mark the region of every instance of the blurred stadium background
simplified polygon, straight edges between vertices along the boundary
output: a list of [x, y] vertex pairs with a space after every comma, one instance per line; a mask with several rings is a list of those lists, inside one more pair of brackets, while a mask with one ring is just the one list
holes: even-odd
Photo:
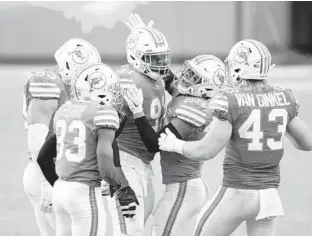
[[[165, 34], [173, 52], [173, 71], [177, 71], [183, 60], [205, 53], [213, 54], [224, 58], [233, 44], [242, 38], [254, 38], [266, 44], [272, 52], [273, 60], [277, 65], [271, 74], [271, 82], [292, 88], [301, 105], [300, 116], [312, 128], [310, 114], [312, 84], [311, 80], [312, 72], [311, 62], [312, 42], [312, 3], [308, 2], [148, 2], [143, 2], [29, 2], [0, 2], [0, 74], [1, 78], [0, 95], [1, 114], [0, 119], [1, 162], [0, 173], [0, 236], [35, 236], [39, 235], [30, 203], [23, 190], [22, 179], [24, 169], [27, 163], [26, 133], [24, 129], [22, 115], [22, 91], [28, 72], [48, 67], [53, 64], [53, 53], [63, 42], [72, 37], [81, 37], [93, 43], [101, 53], [103, 61], [115, 68], [126, 62], [125, 49], [125, 41], [129, 31], [123, 23], [130, 12], [138, 12], [145, 21], [155, 20], [154, 26]], [[280, 190], [286, 216], [278, 222], [277, 236], [308, 236], [312, 234], [311, 202], [312, 196], [311, 154], [296, 151], [285, 139], [285, 156], [281, 164], [282, 177]], [[214, 193], [221, 181], [222, 152], [213, 160], [206, 163], [204, 167], [204, 177]], [[155, 171], [156, 197], [159, 198], [163, 190], [160, 178], [158, 158], [154, 162]], [[243, 224], [233, 236], [245, 235]]]

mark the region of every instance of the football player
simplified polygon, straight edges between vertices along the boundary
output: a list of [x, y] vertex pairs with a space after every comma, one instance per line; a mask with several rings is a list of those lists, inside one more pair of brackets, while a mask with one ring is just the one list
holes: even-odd
[[[143, 95], [141, 89], [133, 88], [126, 89], [124, 96], [135, 118], [135, 122], [139, 131], [140, 135], [148, 150], [151, 153], [159, 152], [158, 139], [159, 135], [167, 128], [183, 140], [200, 140], [204, 135], [204, 130], [213, 118], [208, 106], [210, 100], [223, 84], [225, 76], [225, 70], [224, 63], [217, 57], [210, 55], [200, 55], [190, 60], [186, 61], [177, 76], [179, 78], [174, 82], [178, 93], [170, 102], [167, 107], [166, 119], [167, 123], [159, 132], [155, 132], [144, 115], [142, 103], [143, 103]], [[153, 222], [151, 235], [157, 236], [168, 235], [192, 235], [195, 227], [198, 213], [202, 208], [209, 197], [210, 193], [202, 177], [202, 167], [203, 161], [187, 159], [180, 154], [173, 152], [164, 152], [160, 152], [162, 176], [163, 183], [166, 187], [165, 193], [158, 203], [153, 213]]]
[[289, 89], [270, 85], [267, 80], [269, 71], [272, 67], [270, 53], [265, 45], [255, 40], [243, 40], [233, 46], [226, 60], [226, 73], [234, 80], [234, 89], [224, 91], [210, 102], [209, 106], [213, 115], [213, 120], [204, 138], [195, 142], [187, 142], [177, 139], [171, 131], [167, 129], [161, 136], [159, 140], [160, 150], [173, 151], [184, 155], [193, 160], [208, 160], [214, 157], [226, 146], [225, 157], [223, 167], [223, 184], [212, 199], [202, 210], [194, 235], [225, 236], [231, 235], [242, 222], [246, 222], [248, 236], [270, 236], [275, 235], [276, 219], [284, 214], [282, 204], [277, 191], [280, 180], [280, 169], [279, 164], [284, 152], [283, 139], [287, 135], [298, 150], [311, 151], [312, 147], [312, 135], [308, 128], [298, 116], [298, 103]]
[[[162, 125], [163, 119], [165, 112], [165, 82], [161, 77], [168, 74], [171, 61], [171, 51], [164, 35], [157, 30], [151, 27], [151, 23], [146, 26], [137, 14], [131, 14], [128, 25], [131, 31], [128, 37], [126, 45], [128, 65], [123, 66], [116, 72], [120, 79], [122, 88], [126, 88], [134, 84], [143, 90], [144, 99], [143, 108], [149, 122], [157, 132]], [[149, 153], [141, 139], [134, 120], [133, 115], [125, 100], [121, 110], [123, 128], [117, 140], [120, 151], [120, 163], [128, 181], [134, 190], [140, 203], [137, 209], [136, 217], [125, 219], [121, 218], [120, 224], [122, 233], [133, 236], [142, 236], [144, 231], [144, 225], [153, 208], [154, 202], [154, 190], [152, 184], [152, 179], [153, 173], [151, 163], [154, 157], [155, 153]]]
[[80, 39], [70, 39], [59, 48], [55, 54], [57, 65], [55, 68], [31, 74], [24, 88], [24, 101], [23, 112], [26, 122], [28, 146], [28, 150], [30, 155], [30, 160], [24, 172], [23, 181], [24, 189], [32, 204], [35, 214], [37, 223], [41, 236], [47, 236], [54, 235], [54, 229], [55, 219], [54, 214], [46, 214], [51, 212], [51, 187], [42, 174], [38, 166], [36, 161], [38, 153], [48, 134], [51, 130], [51, 122], [55, 112], [62, 104], [69, 100], [70, 95], [67, 89], [68, 84], [76, 70], [88, 63], [92, 63], [100, 62], [100, 57], [95, 47], [87, 41]]
[[39, 158], [46, 156], [57, 144], [56, 173], [59, 177], [53, 188], [53, 205], [56, 215], [56, 236], [70, 235], [77, 236], [93, 235], [104, 236], [106, 229], [106, 218], [101, 191], [101, 183], [103, 179], [110, 184], [111, 195], [116, 194], [125, 216], [134, 217], [136, 204], [139, 204], [132, 189], [128, 186], [128, 182], [124, 177], [121, 168], [116, 168], [114, 164], [114, 158], [113, 143], [115, 139], [115, 132], [119, 127], [119, 117], [115, 108], [122, 104], [122, 96], [118, 77], [114, 73], [109, 67], [103, 64], [92, 64], [82, 69], [72, 81], [73, 101], [60, 107], [54, 118], [54, 132], [56, 136], [56, 144], [46, 142], [42, 149], [46, 152], [40, 152]]

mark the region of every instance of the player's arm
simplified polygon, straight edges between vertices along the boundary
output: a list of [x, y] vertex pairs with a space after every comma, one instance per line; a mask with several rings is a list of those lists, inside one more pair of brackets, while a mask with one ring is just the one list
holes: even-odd
[[135, 119], [135, 123], [138, 129], [140, 136], [142, 140], [149, 152], [154, 153], [159, 151], [158, 139], [161, 133], [167, 128], [177, 136], [178, 138], [182, 139], [189, 135], [189, 131], [192, 130], [191, 125], [178, 118], [174, 118], [170, 123], [161, 129], [157, 134], [154, 130], [150, 125], [145, 115], [144, 114], [142, 105], [143, 103], [143, 97], [142, 90], [134, 86], [128, 88], [125, 92], [124, 97], [129, 107], [133, 114]]
[[38, 155], [37, 161], [42, 172], [47, 181], [49, 182], [52, 187], [58, 178], [58, 175], [56, 174], [54, 158], [56, 157], [57, 153], [56, 147], [57, 143], [57, 139], [55, 134], [48, 136], [45, 142], [41, 148]]
[[173, 118], [170, 123], [162, 128], [159, 132], [155, 132], [153, 128], [150, 125], [144, 113], [140, 113], [136, 119], [135, 117], [135, 122], [139, 132], [140, 136], [146, 147], [149, 152], [154, 153], [158, 152], [160, 151], [158, 143], [158, 138], [159, 138], [161, 133], [162, 133], [166, 130], [164, 129], [169, 129], [176, 137], [180, 139], [184, 139], [189, 135], [191, 130], [193, 130], [192, 126], [189, 124], [177, 118]]
[[304, 122], [297, 116], [295, 116], [290, 122], [287, 127], [286, 132], [286, 136], [297, 149], [304, 151], [311, 151], [312, 149], [312, 136], [311, 132]]
[[45, 141], [49, 130], [49, 126], [52, 119], [54, 113], [57, 108], [58, 104], [56, 99], [39, 99], [35, 98], [31, 100], [27, 113], [27, 121], [28, 125], [27, 134], [28, 148], [31, 155], [33, 161], [37, 167], [38, 172], [41, 173], [41, 180], [43, 180], [43, 176], [42, 173], [37, 165], [37, 159], [40, 149]]
[[184, 142], [182, 149], [182, 154], [192, 159], [197, 160], [207, 160], [211, 159], [217, 155], [226, 145], [230, 139], [232, 131], [232, 126], [229, 121], [225, 120], [221, 120], [216, 117], [213, 117], [213, 120], [209, 127], [209, 129], [204, 137], [200, 141], [190, 142]]
[[103, 179], [108, 183], [113, 186], [118, 186], [120, 187], [126, 185], [127, 187], [128, 183], [121, 182], [120, 174], [120, 170], [114, 166], [114, 155], [113, 144], [115, 137], [115, 130], [106, 128], [102, 128], [97, 130], [98, 141], [97, 142], [97, 157], [100, 175], [102, 179]]

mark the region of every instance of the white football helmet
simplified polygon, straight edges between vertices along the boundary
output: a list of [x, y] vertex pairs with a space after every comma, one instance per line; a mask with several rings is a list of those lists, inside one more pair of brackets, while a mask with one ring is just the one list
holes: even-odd
[[93, 64], [86, 66], [77, 73], [74, 77], [71, 84], [72, 88], [71, 89], [73, 93], [73, 99], [77, 101], [84, 102], [94, 103], [107, 106], [111, 106], [115, 107], [122, 104], [123, 100], [119, 79], [110, 67], [101, 63]]
[[225, 61], [227, 77], [234, 83], [239, 83], [242, 79], [251, 80], [263, 80], [267, 79], [269, 70], [276, 66], [271, 64], [271, 55], [267, 47], [259, 41], [246, 39], [239, 42], [234, 45]]
[[177, 79], [174, 84], [178, 91], [182, 94], [187, 94], [198, 97], [212, 97], [215, 93], [219, 91], [224, 82], [225, 78], [225, 66], [223, 62], [218, 58], [212, 55], [200, 55], [192, 59], [185, 61], [181, 69], [177, 74]]
[[150, 27], [140, 27], [133, 29], [127, 39], [126, 46], [128, 63], [135, 69], [144, 74], [150, 77], [155, 80], [168, 73], [171, 63], [171, 51], [165, 37], [162, 33], [155, 29]]
[[71, 80], [78, 70], [89, 64], [94, 63], [100, 63], [101, 59], [98, 51], [92, 44], [85, 40], [76, 38], [72, 38], [66, 42], [56, 51], [55, 55], [55, 59], [58, 65], [59, 69], [59, 74], [61, 75], [62, 79], [66, 85], [70, 85]]

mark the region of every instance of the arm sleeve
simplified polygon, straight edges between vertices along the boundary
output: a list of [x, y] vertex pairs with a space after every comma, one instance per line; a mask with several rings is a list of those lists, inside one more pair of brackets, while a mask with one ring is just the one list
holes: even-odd
[[177, 137], [181, 139], [181, 136], [174, 126], [170, 123], [164, 127], [157, 133], [154, 130], [149, 124], [147, 118], [145, 116], [135, 119], [136, 124], [141, 138], [149, 152], [154, 153], [159, 152], [158, 137], [159, 139], [160, 134], [164, 132], [166, 128], [169, 128], [176, 136]]
[[56, 145], [57, 141], [56, 139], [56, 135], [52, 135], [48, 136], [40, 151], [39, 152], [37, 160], [39, 166], [43, 174], [52, 187], [58, 178], [57, 174], [56, 174], [54, 158], [56, 157]]

